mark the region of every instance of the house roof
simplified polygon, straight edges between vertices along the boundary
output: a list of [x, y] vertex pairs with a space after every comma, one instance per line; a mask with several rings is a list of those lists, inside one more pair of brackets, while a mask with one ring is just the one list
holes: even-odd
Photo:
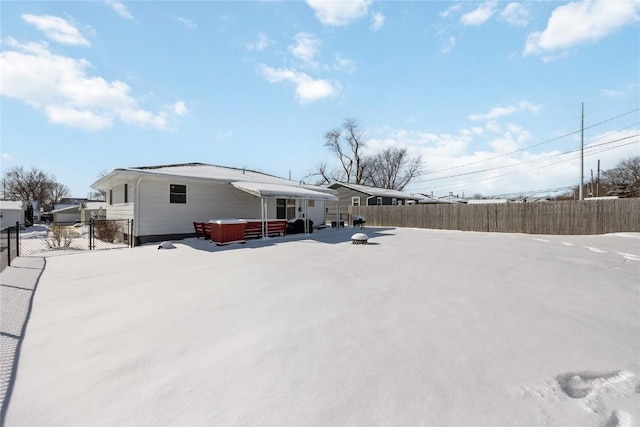
[[[170, 165], [137, 167], [115, 169], [110, 173], [92, 184], [91, 188], [106, 190], [126, 177], [139, 176], [152, 176], [169, 179], [176, 178], [199, 181], [221, 183], [246, 183], [244, 191], [254, 192], [258, 191], [261, 194], [280, 194], [287, 197], [292, 197], [322, 199], [334, 191], [325, 188], [312, 185], [301, 184], [295, 181], [244, 168], [236, 168], [200, 163], [187, 163]], [[263, 185], [268, 184], [280, 187], [270, 187]], [[300, 196], [292, 196], [296, 193]]]
[[299, 186], [252, 182], [246, 181], [237, 181], [231, 183], [234, 187], [259, 197], [269, 197], [292, 198], [304, 199], [325, 200], [330, 200], [337, 201], [338, 199], [335, 195], [313, 190]]
[[297, 182], [267, 174], [247, 169], [234, 168], [208, 164], [198, 163], [188, 163], [186, 164], [179, 164], [159, 166], [152, 166], [121, 168], [115, 169], [107, 175], [101, 178], [92, 185], [93, 188], [102, 189], [106, 189], [105, 184], [116, 176], [126, 175], [172, 177], [222, 182], [246, 181], [279, 183], [293, 185], [297, 184]]
[[65, 213], [75, 213], [79, 212], [80, 207], [79, 205], [75, 205], [73, 206], [66, 206], [47, 212], [48, 214]]
[[504, 204], [509, 202], [509, 200], [507, 199], [471, 199], [466, 203], [471, 204]]
[[19, 201], [0, 200], [0, 209], [5, 210], [24, 210], [24, 202], [20, 201]]
[[375, 187], [336, 181], [327, 186], [329, 187], [327, 188], [336, 189], [342, 186], [371, 196], [382, 197], [387, 197], [399, 199], [406, 199], [420, 201], [429, 199], [427, 197], [419, 194], [412, 194], [397, 190], [383, 189]]

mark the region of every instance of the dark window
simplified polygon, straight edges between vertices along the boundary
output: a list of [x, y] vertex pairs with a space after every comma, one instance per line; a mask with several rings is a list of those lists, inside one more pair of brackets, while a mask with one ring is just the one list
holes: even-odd
[[287, 199], [277, 199], [276, 202], [276, 219], [287, 219], [286, 200]]
[[111, 188], [109, 191], [109, 205], [112, 205], [113, 203], [113, 191]]
[[128, 203], [128, 185], [126, 182], [124, 185], [124, 203]]
[[175, 203], [186, 204], [186, 200], [187, 192], [186, 185], [170, 184], [170, 203]]

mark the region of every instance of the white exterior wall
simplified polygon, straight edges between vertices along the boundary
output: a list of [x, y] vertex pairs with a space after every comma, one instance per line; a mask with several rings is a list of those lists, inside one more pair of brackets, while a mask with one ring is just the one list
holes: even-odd
[[4, 228], [14, 226], [18, 221], [21, 225], [24, 224], [24, 210], [6, 209], [2, 209], [0, 216], [0, 228]]
[[55, 213], [53, 214], [54, 218], [54, 222], [61, 223], [72, 223], [76, 221], [79, 221], [81, 217], [79, 210], [77, 213]]
[[[155, 236], [175, 234], [194, 234], [193, 222], [207, 222], [212, 219], [231, 218], [261, 219], [262, 214], [260, 198], [240, 190], [227, 183], [210, 183], [199, 181], [191, 181], [179, 178], [169, 180], [165, 177], [153, 177], [145, 176], [140, 180], [139, 187], [134, 180], [128, 182], [128, 203], [124, 203], [124, 184], [120, 183], [111, 188], [113, 204], [109, 204], [109, 191], [107, 191], [107, 200], [106, 215], [107, 219], [127, 219], [134, 220], [134, 236]], [[171, 184], [187, 185], [187, 204], [169, 203], [169, 189]], [[317, 226], [325, 222], [325, 201], [315, 201], [315, 207], [309, 208], [309, 217]], [[267, 219], [276, 219], [276, 199], [270, 197], [267, 201]], [[296, 215], [301, 219], [304, 212], [304, 200], [297, 200]], [[139, 206], [135, 207], [136, 193], [139, 189], [140, 195]], [[303, 211], [298, 211], [297, 207], [302, 207]]]
[[[144, 177], [140, 184], [140, 198], [135, 227], [137, 231], [136, 235], [141, 236], [190, 233], [194, 233], [193, 222], [206, 222], [211, 219], [222, 218], [260, 218], [261, 211], [260, 199], [237, 189], [229, 184], [220, 184], [196, 182], [191, 182], [180, 179], [169, 180], [150, 177]], [[175, 204], [169, 203], [169, 190], [170, 184], [187, 185], [187, 204]]]

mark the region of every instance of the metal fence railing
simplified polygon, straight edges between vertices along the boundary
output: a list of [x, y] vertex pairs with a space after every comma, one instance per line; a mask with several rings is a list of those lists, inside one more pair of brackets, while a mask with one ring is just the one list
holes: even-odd
[[94, 219], [84, 222], [62, 223], [51, 223], [35, 224], [28, 227], [18, 225], [1, 230], [0, 239], [1, 261], [1, 270], [10, 265], [11, 261], [17, 256], [24, 255], [30, 255], [44, 252], [62, 250], [98, 250], [133, 247], [133, 220], [121, 220]]
[[0, 230], [0, 272], [4, 270], [6, 267], [11, 265], [11, 261], [20, 255], [19, 248], [19, 238], [20, 224], [16, 222], [15, 226], [6, 227]]

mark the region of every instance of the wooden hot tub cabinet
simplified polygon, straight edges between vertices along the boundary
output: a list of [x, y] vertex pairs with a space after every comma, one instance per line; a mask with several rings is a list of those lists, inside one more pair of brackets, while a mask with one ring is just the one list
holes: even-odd
[[219, 245], [224, 245], [234, 243], [246, 243], [245, 236], [246, 221], [241, 219], [214, 219], [209, 221], [211, 228], [211, 241]]

